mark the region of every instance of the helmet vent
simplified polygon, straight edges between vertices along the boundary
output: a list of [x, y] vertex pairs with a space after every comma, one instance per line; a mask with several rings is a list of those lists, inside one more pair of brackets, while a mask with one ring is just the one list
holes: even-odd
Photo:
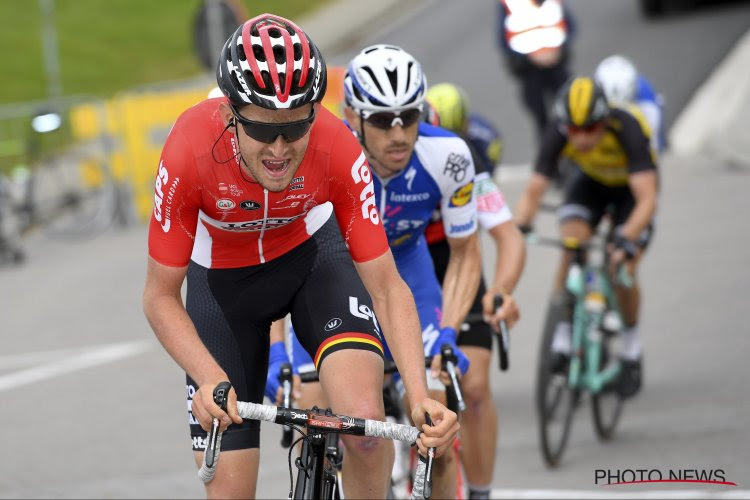
[[297, 69], [298, 70], [294, 70], [292, 77], [292, 85], [291, 92], [292, 94], [296, 94], [301, 92], [302, 88], [298, 86], [296, 82], [300, 81], [301, 70]]
[[371, 68], [369, 66], [365, 66], [361, 69], [366, 72], [367, 72], [370, 77], [370, 78], [377, 88], [380, 93], [383, 94], [384, 92], [379, 82]]
[[279, 29], [277, 28], [272, 28], [268, 30], [269, 36], [273, 38], [277, 38], [281, 37], [281, 33]]
[[296, 42], [293, 46], [294, 56], [294, 60], [300, 60], [302, 57], [302, 48], [301, 44], [297, 43]]
[[388, 70], [386, 69], [385, 71], [388, 78], [394, 94], [398, 93], [397, 92], [397, 82], [398, 78], [397, 71], [395, 70]]
[[281, 64], [285, 62], [285, 54], [284, 47], [279, 45], [273, 47], [273, 50], [276, 64]]
[[407, 78], [405, 86], [406, 90], [410, 88], [411, 72], [413, 66], [413, 62], [411, 61], [407, 64], [407, 68], [406, 72]]

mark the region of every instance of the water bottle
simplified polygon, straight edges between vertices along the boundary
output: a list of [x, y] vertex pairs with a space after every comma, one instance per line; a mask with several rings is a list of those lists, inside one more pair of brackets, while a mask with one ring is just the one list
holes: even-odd
[[584, 281], [583, 272], [580, 265], [574, 262], [570, 267], [567, 275], [566, 282], [566, 287], [574, 296], [579, 296], [584, 293], [585, 286]]

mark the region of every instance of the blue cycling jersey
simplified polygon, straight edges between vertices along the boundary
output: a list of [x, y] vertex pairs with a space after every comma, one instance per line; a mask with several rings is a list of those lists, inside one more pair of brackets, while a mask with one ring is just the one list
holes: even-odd
[[[457, 238], [469, 236], [477, 230], [478, 224], [474, 184], [475, 168], [469, 148], [463, 140], [447, 130], [420, 122], [414, 151], [406, 168], [390, 178], [382, 179], [372, 172], [377, 206], [398, 270], [414, 296], [422, 330], [425, 353], [429, 352], [440, 331], [440, 320], [442, 305], [442, 293], [425, 239], [424, 232], [435, 208], [440, 207], [446, 236]], [[293, 363], [301, 372], [312, 366], [310, 357], [294, 338]]]
[[663, 119], [664, 109], [663, 97], [657, 93], [651, 83], [643, 76], [639, 75], [637, 83], [637, 88], [634, 100], [636, 104], [644, 114], [652, 130], [653, 145], [657, 151], [662, 151], [666, 146], [666, 132]]

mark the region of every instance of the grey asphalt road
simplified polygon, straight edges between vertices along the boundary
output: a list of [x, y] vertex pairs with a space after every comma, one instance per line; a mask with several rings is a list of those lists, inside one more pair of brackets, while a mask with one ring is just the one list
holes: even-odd
[[[523, 320], [513, 332], [512, 368], [507, 374], [493, 373], [493, 395], [502, 415], [494, 488], [594, 489], [595, 468], [687, 468], [724, 469], [727, 479], [746, 487], [750, 468], [750, 412], [746, 384], [750, 371], [745, 357], [750, 348], [747, 323], [750, 242], [746, 230], [750, 207], [746, 198], [750, 169], [722, 164], [711, 158], [678, 158], [667, 155], [662, 164], [663, 186], [656, 239], [642, 269], [644, 300], [645, 385], [641, 394], [627, 406], [619, 433], [612, 443], [601, 444], [594, 436], [586, 402], [578, 413], [562, 468], [549, 472], [540, 459], [532, 396], [537, 344], [557, 253], [532, 246], [517, 297], [523, 311]], [[146, 230], [140, 227], [73, 244], [33, 236], [28, 240], [29, 263], [18, 269], [0, 269], [0, 329], [4, 345], [0, 355], [0, 421], [5, 429], [0, 467], [0, 497], [131, 498], [201, 497], [204, 493], [194, 473], [187, 434], [183, 375], [152, 336], [140, 309], [146, 251]], [[670, 121], [717, 62], [750, 23], [750, 7], [746, 2], [690, 13], [658, 22], [647, 22], [638, 17], [634, 2], [573, 0], [580, 27], [575, 66], [586, 72], [611, 51], [630, 54], [668, 97]], [[517, 102], [515, 85], [500, 68], [492, 37], [492, 2], [435, 2], [411, 19], [411, 29], [378, 33], [378, 39], [406, 46], [423, 61], [431, 81], [450, 80], [464, 84], [476, 104], [497, 120], [506, 138], [508, 162], [529, 162], [532, 128]], [[264, 425], [259, 497], [286, 497], [288, 482], [285, 453], [278, 447], [279, 429]], [[508, 198], [514, 203], [524, 184], [518, 178], [502, 185]], [[542, 217], [537, 229], [553, 235], [554, 220]], [[488, 269], [492, 260], [485, 240]]]

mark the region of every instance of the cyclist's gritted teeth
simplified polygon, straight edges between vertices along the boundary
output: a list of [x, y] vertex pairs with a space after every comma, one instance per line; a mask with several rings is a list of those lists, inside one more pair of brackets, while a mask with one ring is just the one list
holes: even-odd
[[282, 177], [286, 174], [290, 164], [290, 160], [272, 159], [261, 160], [265, 169], [272, 177]]

